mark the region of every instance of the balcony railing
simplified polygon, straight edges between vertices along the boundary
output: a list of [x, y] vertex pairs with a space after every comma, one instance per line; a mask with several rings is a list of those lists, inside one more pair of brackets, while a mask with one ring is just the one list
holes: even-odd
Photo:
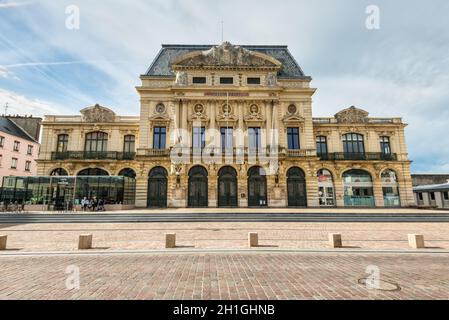
[[170, 149], [139, 149], [137, 153], [138, 156], [151, 157], [166, 157], [170, 156]]
[[329, 153], [325, 154], [318, 154], [321, 160], [325, 161], [346, 160], [366, 160], [370, 161], [374, 160], [391, 161], [397, 161], [397, 154], [372, 153]]
[[112, 151], [102, 152], [78, 151], [69, 151], [65, 152], [52, 152], [52, 160], [135, 160], [135, 153], [121, 152]]

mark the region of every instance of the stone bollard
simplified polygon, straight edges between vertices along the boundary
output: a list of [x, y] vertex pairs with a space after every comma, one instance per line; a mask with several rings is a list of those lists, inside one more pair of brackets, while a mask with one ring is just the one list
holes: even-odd
[[248, 236], [248, 243], [250, 248], [253, 247], [257, 247], [259, 245], [258, 240], [258, 233], [249, 233]]
[[424, 236], [423, 235], [415, 234], [408, 234], [408, 238], [409, 246], [415, 249], [420, 249], [425, 248], [424, 240]]
[[171, 233], [169, 234], [165, 234], [166, 241], [165, 248], [176, 248], [176, 235], [175, 233]]
[[85, 234], [79, 236], [79, 247], [78, 245], [79, 250], [83, 250], [92, 249], [92, 238], [93, 238], [92, 234]]
[[333, 233], [329, 234], [329, 243], [332, 248], [341, 248], [342, 246], [342, 239], [341, 234], [340, 234]]
[[7, 235], [0, 235], [0, 250], [6, 250], [7, 242]]

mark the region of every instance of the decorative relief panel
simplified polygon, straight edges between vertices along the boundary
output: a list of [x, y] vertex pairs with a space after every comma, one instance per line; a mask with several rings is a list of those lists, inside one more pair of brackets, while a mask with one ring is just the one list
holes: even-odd
[[353, 106], [350, 107], [339, 112], [335, 115], [335, 117], [338, 123], [350, 123], [348, 124], [357, 123], [365, 123], [369, 120], [367, 118], [369, 114], [369, 113], [361, 109], [359, 109]]
[[113, 111], [105, 107], [103, 107], [98, 104], [95, 105], [81, 110], [80, 112], [82, 115], [82, 119], [84, 122], [95, 123], [106, 123], [115, 122], [116, 115]]

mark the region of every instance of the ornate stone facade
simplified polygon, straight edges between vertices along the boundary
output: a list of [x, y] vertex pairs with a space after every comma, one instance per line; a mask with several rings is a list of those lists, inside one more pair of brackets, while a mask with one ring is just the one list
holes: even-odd
[[[111, 175], [121, 175], [127, 167], [136, 175], [136, 206], [203, 207], [235, 207], [260, 206], [277, 207], [364, 206], [373, 207], [396, 206], [410, 206], [414, 203], [404, 130], [405, 125], [400, 118], [371, 118], [366, 111], [353, 107], [344, 110], [329, 118], [312, 118], [312, 98], [316, 89], [310, 87], [311, 78], [305, 75], [284, 46], [234, 46], [228, 42], [218, 46], [202, 46], [168, 45], [164, 47], [146, 74], [141, 76], [142, 84], [137, 88], [141, 103], [139, 117], [119, 117], [108, 109], [97, 105], [81, 111], [82, 116], [47, 116], [44, 122], [43, 139], [38, 169], [39, 175], [48, 175], [61, 167], [72, 176], [87, 168], [101, 168]], [[106, 132], [108, 143], [96, 141], [93, 148], [90, 133]], [[90, 151], [99, 147], [104, 159], [92, 158]], [[64, 150], [61, 150], [61, 134], [68, 137]], [[134, 137], [133, 151], [129, 151], [131, 135]], [[73, 157], [80, 152], [84, 152], [85, 157]]]

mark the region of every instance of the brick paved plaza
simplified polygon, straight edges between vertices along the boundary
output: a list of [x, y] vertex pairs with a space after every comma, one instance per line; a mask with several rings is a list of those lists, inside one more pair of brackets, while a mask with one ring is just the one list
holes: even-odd
[[260, 245], [283, 249], [323, 249], [328, 248], [328, 233], [341, 233], [343, 238], [343, 245], [355, 249], [396, 249], [405, 250], [409, 249], [407, 237], [408, 233], [417, 233], [425, 235], [426, 246], [436, 250], [449, 250], [449, 223], [319, 223], [291, 222], [287, 223], [249, 222], [201, 222], [196, 223], [149, 223], [51, 224], [0, 225], [0, 234], [8, 235], [8, 249], [24, 252], [77, 251], [78, 235], [85, 233], [93, 233], [93, 248], [104, 250], [134, 250], [163, 249], [165, 245], [164, 234], [173, 232], [177, 234], [177, 244], [182, 247], [201, 249], [246, 249], [248, 232], [259, 232]]
[[[2, 273], [0, 280], [0, 299], [449, 299], [449, 273], [447, 272], [448, 254], [386, 254], [338, 253], [233, 253], [121, 254], [106, 253], [98, 255], [16, 256], [0, 256], [0, 266]], [[380, 268], [381, 290], [369, 289], [359, 280], [367, 276], [366, 269], [370, 264]], [[71, 265], [77, 266], [80, 271], [80, 289], [66, 290], [66, 268]]]
[[[305, 223], [301, 222], [281, 223], [236, 223], [215, 223], [133, 223], [0, 225], [0, 234], [8, 235], [8, 250], [0, 252], [0, 299], [449, 299], [449, 275], [447, 267], [449, 260], [449, 223]], [[381, 276], [380, 290], [368, 290], [362, 279], [367, 277], [366, 268], [371, 265], [378, 266]], [[80, 289], [66, 290], [67, 267], [74, 265], [80, 269]], [[416, 252], [408, 248], [407, 233], [424, 233], [427, 248]], [[78, 235], [89, 232], [94, 235], [93, 251], [77, 251]], [[329, 249], [327, 235], [333, 232], [342, 233], [345, 249]], [[164, 235], [167, 231], [177, 233], [178, 249], [164, 250]], [[260, 247], [247, 251], [247, 232], [259, 232]]]

